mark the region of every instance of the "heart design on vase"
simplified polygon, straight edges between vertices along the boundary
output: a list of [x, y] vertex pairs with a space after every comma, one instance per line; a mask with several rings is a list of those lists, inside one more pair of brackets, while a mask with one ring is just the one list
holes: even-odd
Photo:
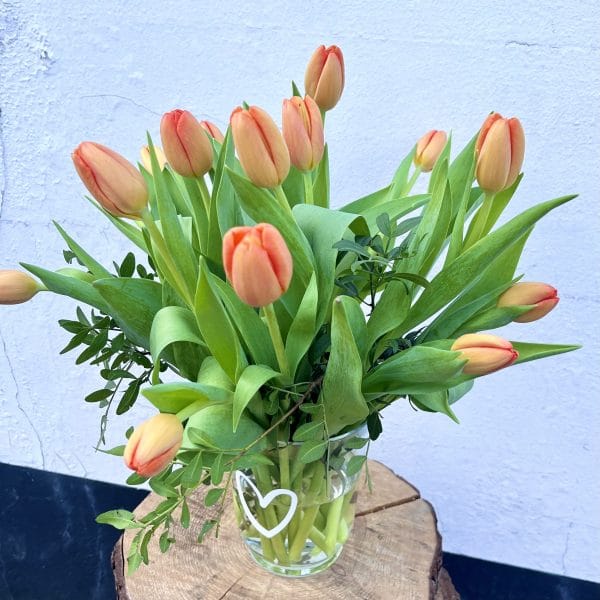
[[[236, 471], [235, 476], [236, 487], [241, 507], [250, 522], [261, 535], [269, 539], [273, 537], [283, 530], [290, 522], [296, 510], [298, 503], [298, 498], [296, 493], [287, 489], [276, 489], [268, 492], [264, 497], [259, 490], [250, 479], [250, 478], [240, 471]], [[271, 529], [267, 529], [257, 520], [248, 507], [244, 494], [244, 487], [251, 489], [258, 502], [259, 506], [264, 509], [268, 507], [275, 499], [281, 496], [286, 496], [290, 498], [290, 505], [287, 513], [277, 526]]]

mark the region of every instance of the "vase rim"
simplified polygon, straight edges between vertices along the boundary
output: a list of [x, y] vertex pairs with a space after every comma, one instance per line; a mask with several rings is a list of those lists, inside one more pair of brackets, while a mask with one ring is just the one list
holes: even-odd
[[[367, 428], [366, 422], [363, 422], [352, 429], [344, 433], [338, 434], [325, 440], [329, 443], [338, 441]], [[279, 441], [277, 445], [286, 446], [298, 446], [304, 443], [299, 441], [295, 442], [294, 441], [284, 442]]]

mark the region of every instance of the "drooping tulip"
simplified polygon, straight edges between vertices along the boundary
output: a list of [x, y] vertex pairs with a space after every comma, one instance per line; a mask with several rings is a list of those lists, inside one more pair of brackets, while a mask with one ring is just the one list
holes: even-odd
[[290, 166], [290, 156], [283, 137], [276, 124], [264, 110], [256, 106], [251, 106], [246, 109], [238, 106], [231, 114], [230, 121], [234, 142], [240, 162], [249, 179], [258, 187], [273, 188], [281, 184], [287, 176]]
[[224, 140], [224, 136], [220, 129], [213, 123], [204, 119], [203, 121], [200, 121], [200, 124], [205, 131], [213, 138], [221, 144]]
[[231, 228], [223, 237], [223, 263], [226, 274], [237, 295], [247, 304], [254, 307], [261, 307], [272, 303], [288, 290], [293, 271], [293, 262], [289, 249], [277, 228], [267, 223], [261, 223], [253, 227], [246, 226]]
[[324, 141], [323, 122], [319, 108], [313, 98], [307, 95], [304, 99], [297, 96], [283, 100], [282, 121], [283, 135], [289, 151], [291, 163], [301, 171], [311, 171], [321, 161], [324, 151]]
[[183, 426], [175, 415], [161, 413], [143, 422], [135, 428], [127, 443], [124, 453], [124, 461], [127, 467], [143, 477], [151, 477], [163, 471], [172, 461], [180, 447], [183, 439]]
[[[141, 148], [140, 153], [142, 164], [146, 170], [150, 173], [152, 173], [152, 169], [150, 151], [150, 147], [146, 145]], [[161, 148], [157, 146], [154, 146], [155, 153], [160, 169], [163, 170], [167, 162], [165, 155]]]
[[446, 132], [438, 130], [431, 130], [421, 137], [418, 141], [414, 159], [414, 163], [424, 172], [431, 172], [443, 149], [446, 144], [447, 138]]
[[160, 127], [160, 134], [165, 155], [170, 166], [179, 174], [186, 177], [201, 177], [209, 171], [213, 162], [213, 148], [202, 125], [189, 111], [177, 109], [163, 115]]
[[41, 288], [40, 284], [32, 277], [26, 273], [16, 270], [0, 270], [0, 304], [5, 305], [10, 305], [22, 303], [29, 301]]
[[122, 217], [138, 218], [147, 205], [148, 199], [148, 190], [142, 174], [128, 161], [124, 157], [105, 146], [94, 142], [83, 142], [72, 152], [72, 160], [79, 175], [85, 185], [92, 195], [106, 211], [115, 216]]
[[481, 188], [485, 191], [491, 193], [497, 193], [512, 185], [520, 173], [524, 157], [525, 145], [525, 139], [523, 129], [518, 118], [514, 117], [509, 119], [504, 118], [498, 113], [492, 113], [485, 121], [480, 131], [476, 144], [476, 178]]
[[345, 74], [343, 54], [340, 48], [334, 45], [327, 48], [322, 44], [315, 51], [309, 61], [305, 74], [305, 85], [306, 93], [312, 97], [320, 108], [325, 111], [332, 109], [338, 102], [342, 94], [345, 81]]
[[533, 308], [513, 320], [522, 323], [531, 322], [540, 319], [550, 312], [557, 304], [559, 300], [556, 289], [548, 284], [536, 282], [518, 282], [512, 286], [501, 295], [497, 303], [499, 307], [535, 305]]
[[468, 361], [462, 370], [464, 374], [478, 376], [488, 374], [510, 365], [517, 359], [519, 355], [510, 342], [496, 335], [474, 333], [461, 336], [451, 345], [451, 350], [461, 351], [461, 358]]

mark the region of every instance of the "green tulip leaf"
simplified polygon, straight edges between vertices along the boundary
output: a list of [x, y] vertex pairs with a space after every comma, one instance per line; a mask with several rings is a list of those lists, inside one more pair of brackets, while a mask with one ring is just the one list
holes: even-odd
[[312, 343], [316, 332], [316, 319], [318, 307], [318, 293], [315, 273], [313, 274], [300, 305], [288, 332], [285, 343], [285, 350], [288, 361], [290, 376], [293, 379], [296, 373], [297, 367]]
[[331, 349], [321, 391], [321, 400], [323, 404], [328, 435], [334, 435], [346, 426], [363, 421], [369, 415], [369, 409], [361, 390], [361, 385], [363, 377], [362, 360], [350, 325], [344, 302], [340, 298], [336, 298], [333, 303], [331, 330]]
[[486, 266], [504, 251], [506, 247], [522, 236], [541, 218], [553, 209], [571, 200], [577, 196], [567, 196], [542, 203], [532, 207], [511, 220], [498, 229], [477, 242], [434, 277], [429, 286], [425, 289], [412, 308], [406, 320], [401, 327], [403, 332], [409, 330], [437, 312], [464, 290], [470, 288], [478, 282], [485, 270]]
[[248, 404], [263, 385], [270, 380], [281, 375], [281, 373], [263, 365], [249, 365], [242, 373], [236, 385], [233, 402], [233, 431], [235, 432], [237, 429], [244, 410]]
[[363, 391], [368, 398], [375, 398], [382, 395], [401, 395], [426, 393], [448, 388], [451, 383], [459, 383], [453, 379], [461, 374], [463, 368], [467, 361], [460, 358], [460, 353], [447, 350], [420, 345], [411, 347], [396, 354], [384, 361], [374, 369], [363, 379]]
[[367, 348], [372, 347], [379, 338], [398, 327], [406, 318], [410, 304], [410, 298], [407, 286], [404, 282], [397, 280], [391, 280], [385, 287], [372, 312], [367, 323]]
[[514, 364], [519, 364], [555, 355], [573, 351], [581, 348], [581, 345], [567, 345], [547, 344], [516, 342], [511, 342], [515, 350], [519, 351], [519, 356], [517, 360]]
[[198, 410], [217, 404], [231, 404], [233, 400], [233, 393], [229, 390], [214, 386], [185, 381], [166, 383], [154, 385], [143, 389], [141, 393], [162, 413], [175, 414], [194, 403], [198, 403]]
[[[229, 404], [220, 404], [208, 407], [195, 413], [188, 421], [184, 434], [183, 447], [199, 445], [226, 453], [237, 453], [257, 440], [263, 433], [263, 429], [244, 413], [239, 420], [238, 427], [234, 433], [233, 426], [233, 406]], [[252, 453], [264, 450], [267, 445], [265, 437], [248, 449]]]
[[154, 362], [154, 367], [152, 375], [152, 380], [154, 384], [158, 383], [160, 359], [164, 351], [172, 344], [179, 342], [188, 342], [200, 347], [201, 358], [205, 358], [208, 351], [200, 335], [194, 314], [188, 309], [176, 306], [166, 306], [159, 310], [154, 317], [150, 334], [150, 349]]
[[150, 349], [150, 333], [155, 315], [162, 307], [162, 287], [160, 283], [147, 279], [137, 279], [112, 277], [107, 279], [96, 280], [93, 285], [109, 306], [107, 313], [112, 316], [130, 340], [146, 349]]
[[41, 267], [21, 262], [21, 266], [40, 279], [49, 291], [75, 299], [98, 309], [106, 314], [111, 314], [109, 307], [103, 297], [91, 283], [72, 277], [50, 271]]
[[490, 330], [502, 327], [512, 322], [518, 317], [533, 309], [534, 305], [528, 306], [516, 306], [494, 307], [484, 311], [465, 323], [456, 331], [450, 337], [458, 337], [464, 334]]
[[417, 406], [422, 406], [431, 411], [445, 414], [455, 422], [459, 424], [459, 421], [455, 414], [450, 407], [449, 400], [448, 390], [445, 389], [423, 394], [415, 394], [411, 397]]
[[274, 368], [278, 366], [272, 342], [265, 324], [255, 309], [244, 303], [237, 295], [233, 289], [227, 282], [215, 277], [212, 281], [218, 294], [237, 330], [242, 343], [247, 349], [249, 355], [256, 364], [268, 365]]
[[108, 278], [113, 275], [99, 263], [71, 238], [61, 226], [54, 220], [53, 223], [67, 244], [69, 248], [75, 255], [80, 262], [84, 264], [91, 273], [97, 278]]
[[323, 156], [317, 168], [313, 184], [313, 188], [314, 204], [323, 208], [329, 208], [330, 202], [330, 189], [329, 166], [328, 145], [325, 144]]
[[236, 381], [247, 363], [240, 341], [228, 315], [218, 295], [214, 281], [213, 276], [208, 269], [205, 259], [200, 258], [200, 271], [195, 301], [195, 314], [199, 329], [205, 342], [211, 353], [216, 359], [232, 381]]

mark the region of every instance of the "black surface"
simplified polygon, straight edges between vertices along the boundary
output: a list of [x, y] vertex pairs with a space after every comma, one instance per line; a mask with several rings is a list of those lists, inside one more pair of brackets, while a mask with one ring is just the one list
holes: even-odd
[[113, 508], [134, 508], [147, 493], [140, 490], [31, 469], [0, 464], [0, 600], [106, 600], [115, 598], [114, 583], [110, 562], [110, 554], [120, 532], [109, 526], [96, 524], [94, 519], [97, 514]]
[[[0, 600], [111, 600], [115, 598], [114, 584], [110, 563], [110, 553], [120, 533], [111, 527], [96, 524], [94, 520], [97, 514], [113, 508], [133, 509], [145, 497], [145, 492], [135, 489], [4, 464], [0, 464]], [[600, 585], [457, 555], [444, 553], [444, 563], [462, 600], [600, 600]]]

